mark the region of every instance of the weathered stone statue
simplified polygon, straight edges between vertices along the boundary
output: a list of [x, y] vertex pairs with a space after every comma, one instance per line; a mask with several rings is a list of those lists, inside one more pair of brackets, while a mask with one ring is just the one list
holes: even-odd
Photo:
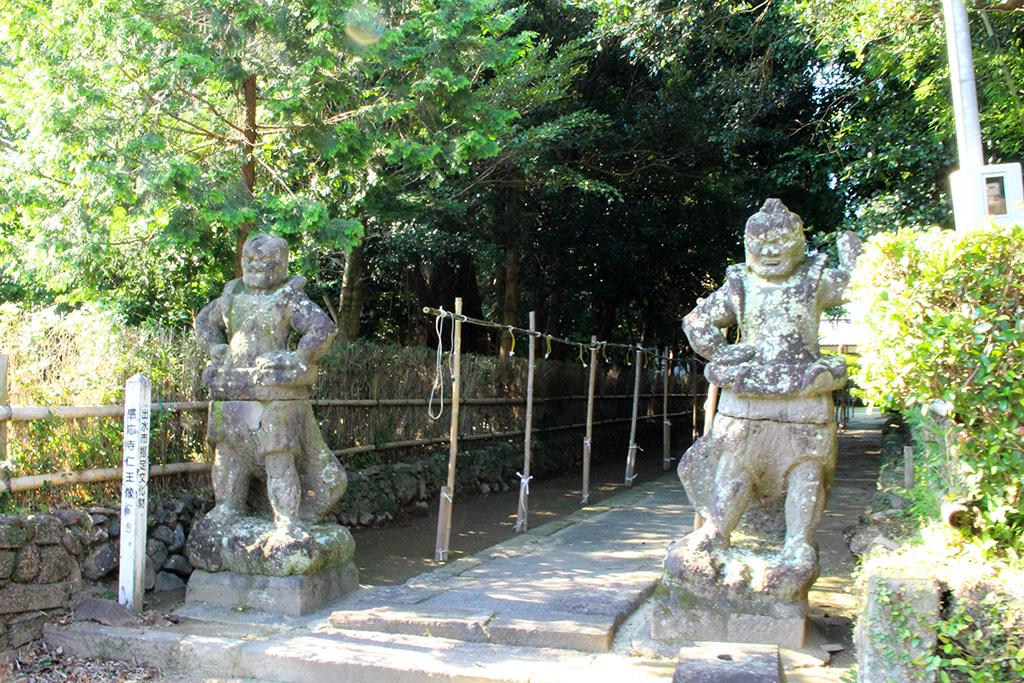
[[[356, 578], [352, 557], [354, 544], [348, 530], [337, 524], [317, 524], [345, 493], [347, 474], [324, 442], [308, 396], [317, 376], [315, 362], [327, 351], [337, 329], [333, 321], [303, 293], [304, 278], [288, 276], [288, 246], [282, 238], [257, 233], [244, 243], [242, 257], [243, 278], [228, 282], [221, 296], [206, 306], [195, 319], [196, 334], [212, 356], [202, 378], [211, 395], [207, 437], [214, 449], [213, 481], [216, 507], [193, 528], [188, 545], [189, 559], [199, 571], [190, 579], [188, 599], [289, 612], [312, 610], [311, 597], [330, 597], [352, 587]], [[250, 509], [251, 485], [256, 481], [265, 482], [270, 514]], [[303, 577], [286, 584], [263, 581], [254, 591], [254, 577]]]
[[[707, 640], [775, 643], [796, 648], [804, 645], [807, 594], [819, 571], [815, 537], [829, 492], [836, 460], [836, 429], [832, 392], [846, 383], [846, 367], [842, 357], [821, 355], [817, 341], [821, 311], [841, 303], [861, 243], [849, 232], [839, 238], [840, 269], [827, 268], [825, 254], [807, 255], [802, 220], [776, 199], [770, 199], [747, 221], [745, 233], [746, 262], [727, 268], [726, 282], [685, 317], [683, 327], [694, 350], [709, 360], [705, 376], [722, 390], [711, 433], [697, 440], [682, 458], [677, 472], [702, 524], [668, 549], [652, 620], [652, 636], [663, 641]], [[741, 340], [729, 345], [721, 329], [738, 326]]]

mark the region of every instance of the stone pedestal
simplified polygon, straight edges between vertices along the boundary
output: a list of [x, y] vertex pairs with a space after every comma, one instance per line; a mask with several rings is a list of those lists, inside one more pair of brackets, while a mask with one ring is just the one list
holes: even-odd
[[669, 548], [663, 576], [655, 592], [651, 620], [651, 636], [656, 640], [680, 645], [700, 641], [716, 641], [772, 644], [791, 649], [802, 649], [807, 645], [810, 630], [807, 618], [807, 588], [817, 576], [817, 564], [812, 573], [793, 574], [776, 553], [767, 551], [757, 539], [745, 538], [732, 548], [712, 554], [689, 551], [680, 541]]
[[353, 561], [355, 544], [348, 529], [336, 524], [319, 524], [306, 527], [301, 536], [282, 539], [276, 535], [273, 523], [262, 518], [244, 517], [229, 524], [206, 517], [197, 522], [190, 535], [187, 548], [190, 561], [196, 569], [189, 580], [186, 596], [186, 602], [204, 602], [234, 608], [248, 608], [290, 614], [302, 614], [312, 611], [358, 587], [358, 571]]
[[189, 580], [186, 595], [186, 603], [201, 602], [231, 608], [253, 609], [268, 612], [295, 615], [306, 614], [324, 606], [350, 592], [358, 586], [358, 571], [354, 563], [350, 560], [341, 565], [324, 569], [309, 575], [297, 575], [278, 577], [237, 574], [232, 572], [210, 572], [195, 570]]

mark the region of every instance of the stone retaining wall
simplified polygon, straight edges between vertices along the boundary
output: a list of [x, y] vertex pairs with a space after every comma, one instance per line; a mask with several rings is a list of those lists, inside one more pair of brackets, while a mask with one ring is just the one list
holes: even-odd
[[[87, 511], [63, 510], [48, 514], [0, 517], [0, 651], [21, 647], [38, 637], [48, 612], [59, 612], [69, 608], [85, 582], [115, 579], [118, 567], [120, 519], [118, 511], [107, 508], [93, 508]], [[153, 503], [150, 510], [145, 581], [146, 590], [169, 590], [182, 587], [193, 569], [183, 553], [188, 530], [195, 515], [203, 504], [190, 494], [184, 494], [177, 499]]]
[[45, 618], [44, 610], [65, 607], [81, 586], [80, 559], [87, 550], [91, 522], [86, 514], [74, 511], [61, 511], [54, 514], [0, 517], [0, 651], [21, 646], [38, 637]]

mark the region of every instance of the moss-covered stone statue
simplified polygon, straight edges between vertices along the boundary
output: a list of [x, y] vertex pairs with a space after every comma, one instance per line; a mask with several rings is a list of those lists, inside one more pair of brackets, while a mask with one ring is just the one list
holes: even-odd
[[[807, 593], [820, 572], [815, 539], [832, 480], [836, 457], [836, 427], [832, 392], [845, 384], [848, 375], [842, 357], [821, 355], [817, 341], [821, 311], [841, 303], [861, 242], [850, 232], [839, 237], [840, 268], [827, 268], [825, 254], [807, 254], [802, 220], [776, 199], [770, 199], [745, 223], [746, 262], [728, 267], [724, 285], [698, 304], [682, 323], [693, 349], [709, 360], [705, 376], [722, 389], [711, 432], [694, 443], [682, 457], [677, 472], [702, 524], [668, 549], [652, 619], [652, 634], [657, 640], [678, 641], [703, 640], [774, 643], [792, 647], [804, 646]], [[739, 327], [739, 341], [730, 345], [721, 329]]]
[[[246, 240], [242, 254], [242, 278], [228, 282], [220, 296], [201, 311], [195, 321], [196, 334], [211, 356], [202, 378], [211, 395], [207, 438], [214, 449], [213, 482], [216, 507], [193, 528], [188, 545], [189, 559], [200, 572], [190, 580], [188, 599], [289, 612], [312, 610], [311, 597], [332, 596], [351, 588], [356, 579], [351, 534], [341, 525], [319, 523], [346, 491], [347, 474], [324, 442], [310, 403], [310, 390], [317, 377], [316, 361], [327, 351], [337, 329], [332, 320], [303, 293], [304, 278], [288, 276], [288, 246], [282, 238], [260, 233]], [[271, 586], [252, 577], [305, 577], [272, 587], [278, 596], [261, 595], [253, 586]], [[264, 486], [270, 509], [249, 502], [261, 498], [262, 491], [250, 491], [255, 481]]]

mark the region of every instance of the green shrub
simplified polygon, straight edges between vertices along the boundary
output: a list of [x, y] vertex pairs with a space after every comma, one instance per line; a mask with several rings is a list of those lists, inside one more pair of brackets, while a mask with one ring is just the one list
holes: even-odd
[[869, 309], [867, 322], [873, 333], [861, 350], [860, 369], [855, 378], [861, 396], [875, 405], [906, 412], [916, 411], [923, 416], [934, 399], [949, 402], [951, 438], [931, 439], [921, 471], [936, 479], [922, 484], [939, 488], [968, 504], [975, 513], [974, 532], [989, 555], [1001, 555], [1016, 563], [1022, 557], [1024, 520], [1024, 372], [1024, 227], [999, 228], [995, 226], [963, 234], [939, 230], [909, 231], [877, 235], [868, 242], [854, 279], [854, 297]]

